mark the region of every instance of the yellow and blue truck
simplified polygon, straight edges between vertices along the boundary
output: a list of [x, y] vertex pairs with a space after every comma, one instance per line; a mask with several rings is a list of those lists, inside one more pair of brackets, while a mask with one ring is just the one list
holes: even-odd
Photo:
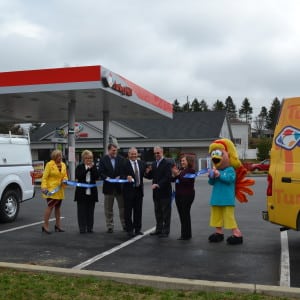
[[267, 210], [263, 212], [263, 219], [281, 226], [281, 230], [289, 229], [300, 230], [300, 98], [289, 98], [283, 99], [277, 123], [275, 128], [272, 146], [270, 154], [270, 166], [268, 175], [267, 196]]

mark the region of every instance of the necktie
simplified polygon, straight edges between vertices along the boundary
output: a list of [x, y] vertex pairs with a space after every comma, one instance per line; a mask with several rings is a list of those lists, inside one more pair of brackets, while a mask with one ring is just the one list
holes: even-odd
[[114, 170], [115, 168], [115, 158], [111, 158], [111, 163]]
[[140, 184], [140, 180], [138, 172], [137, 161], [134, 161], [134, 166], [135, 180], [135, 185], [137, 188]]

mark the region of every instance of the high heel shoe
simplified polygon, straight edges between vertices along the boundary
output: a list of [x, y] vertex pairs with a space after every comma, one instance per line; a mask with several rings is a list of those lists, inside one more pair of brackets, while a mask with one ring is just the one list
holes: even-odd
[[55, 227], [55, 232], [65, 232], [65, 231], [56, 225], [55, 225], [54, 229]]
[[50, 231], [45, 229], [43, 225], [42, 228], [42, 232], [45, 232], [47, 234], [51, 234], [51, 232]]

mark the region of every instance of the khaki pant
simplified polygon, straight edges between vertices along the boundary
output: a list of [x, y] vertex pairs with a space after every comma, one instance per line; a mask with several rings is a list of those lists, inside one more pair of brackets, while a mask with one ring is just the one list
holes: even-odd
[[113, 214], [114, 199], [116, 198], [118, 204], [120, 221], [123, 228], [124, 230], [125, 228], [124, 208], [124, 202], [122, 194], [118, 194], [114, 192], [115, 193], [110, 195], [105, 193], [104, 198], [104, 206], [106, 222], [107, 229], [114, 229], [114, 219], [113, 221], [114, 213]]

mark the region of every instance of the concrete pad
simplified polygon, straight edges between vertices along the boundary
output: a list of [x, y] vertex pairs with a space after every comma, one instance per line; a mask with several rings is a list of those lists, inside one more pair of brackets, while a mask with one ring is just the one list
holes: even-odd
[[78, 270], [65, 268], [51, 267], [33, 265], [10, 263], [0, 262], [0, 268], [8, 268], [22, 271], [35, 272], [43, 272], [63, 275], [80, 276], [91, 276], [106, 280], [112, 280], [118, 282], [138, 285], [149, 286], [161, 289], [191, 290], [198, 290], [210, 292], [224, 292], [228, 291], [238, 293], [255, 293], [255, 284], [248, 284], [224, 282], [209, 281], [201, 280], [185, 279], [165, 277], [144, 275], [120, 273], [85, 270]]
[[278, 297], [293, 298], [300, 298], [300, 288], [287, 287], [273, 286], [260, 285], [256, 285], [256, 293], [266, 295]]

